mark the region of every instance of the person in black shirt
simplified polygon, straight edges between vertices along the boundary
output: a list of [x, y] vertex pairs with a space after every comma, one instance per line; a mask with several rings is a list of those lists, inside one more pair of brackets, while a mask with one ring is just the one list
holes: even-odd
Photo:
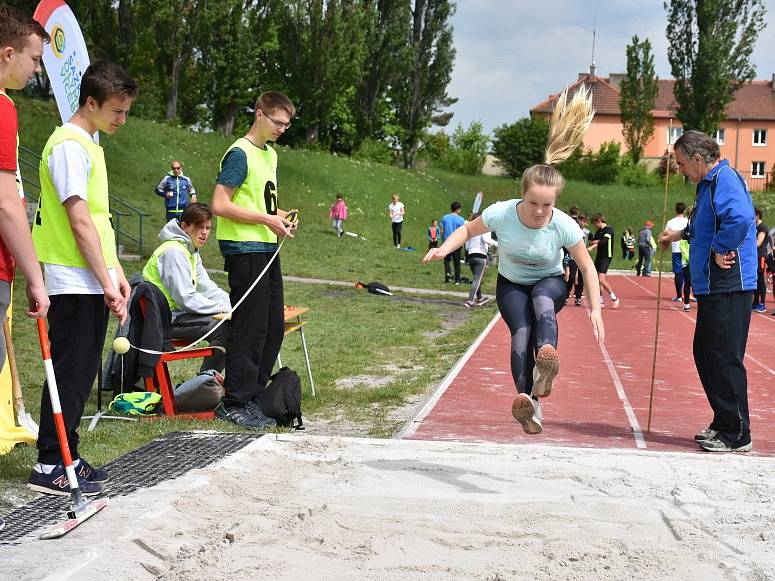
[[602, 290], [608, 292], [614, 309], [619, 308], [620, 302], [611, 285], [607, 280], [607, 272], [613, 257], [613, 242], [615, 234], [613, 228], [607, 225], [604, 215], [599, 213], [592, 216], [592, 223], [597, 229], [590, 244], [589, 249], [597, 248], [595, 263], [595, 267], [597, 271], [600, 283], [601, 291], [600, 301], [602, 306], [604, 302]]

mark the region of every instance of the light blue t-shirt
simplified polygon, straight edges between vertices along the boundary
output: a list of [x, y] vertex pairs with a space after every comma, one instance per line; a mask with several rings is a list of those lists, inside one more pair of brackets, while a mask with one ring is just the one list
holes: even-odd
[[568, 248], [579, 242], [583, 236], [581, 229], [573, 219], [559, 209], [554, 208], [550, 222], [542, 228], [538, 229], [526, 227], [519, 219], [517, 213], [517, 206], [522, 200], [514, 199], [493, 204], [484, 210], [482, 217], [485, 226], [496, 233], [498, 241], [498, 272], [509, 280], [517, 284], [532, 285], [545, 278], [563, 274], [562, 259], [563, 255], [562, 247]]

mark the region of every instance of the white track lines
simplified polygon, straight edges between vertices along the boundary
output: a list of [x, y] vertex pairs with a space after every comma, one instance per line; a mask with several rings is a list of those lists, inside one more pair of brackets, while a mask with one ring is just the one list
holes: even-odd
[[[641, 428], [631, 405], [628, 399], [623, 385], [621, 381], [608, 351], [604, 344], [598, 344], [617, 392], [618, 397], [633, 431], [633, 435], [637, 448], [643, 449], [647, 448], [646, 442]], [[585, 307], [588, 314], [591, 312], [588, 305]]]
[[[756, 365], [771, 375], [775, 376], [775, 369], [771, 368], [764, 363], [747, 353], [745, 355], [745, 359], [749, 360]], [[656, 294], [652, 291], [633, 280], [629, 277], [624, 277], [630, 282], [642, 289], [652, 296], [656, 298]], [[682, 310], [681, 314], [696, 324], [696, 318], [688, 313]], [[678, 310], [678, 307], [669, 304], [668, 310]], [[764, 319], [770, 322], [775, 322], [773, 319]], [[758, 315], [752, 314], [752, 319]], [[761, 319], [765, 317], [757, 317]]]
[[492, 319], [487, 326], [480, 334], [443, 380], [439, 386], [426, 402], [419, 412], [410, 422], [407, 426], [396, 438], [403, 439], [413, 436], [422, 422], [432, 410], [436, 404], [457, 376], [461, 370], [501, 317], [499, 311]]

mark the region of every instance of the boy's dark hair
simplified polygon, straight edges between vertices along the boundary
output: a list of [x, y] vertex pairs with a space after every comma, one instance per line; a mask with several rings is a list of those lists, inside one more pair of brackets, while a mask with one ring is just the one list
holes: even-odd
[[274, 111], [281, 109], [286, 111], [290, 117], [294, 117], [296, 113], [295, 107], [289, 98], [283, 93], [276, 91], [267, 91], [260, 95], [255, 104], [255, 110], [259, 109], [266, 113], [270, 114]]
[[575, 204], [574, 204], [569, 207], [569, 215], [574, 218], [578, 217], [581, 213], [581, 210], [579, 206]]
[[677, 202], [675, 206], [676, 215], [677, 214], [682, 214], [685, 212], [686, 208], [686, 204], [682, 202]]
[[44, 43], [50, 42], [50, 37], [41, 24], [16, 8], [4, 4], [0, 4], [0, 48], [10, 46], [17, 50], [22, 50], [27, 39], [30, 35], [34, 34], [40, 37]]
[[192, 203], [183, 212], [179, 220], [181, 223], [185, 223], [189, 225], [199, 225], [203, 223], [207, 220], [212, 220], [213, 215], [210, 207], [208, 204], [198, 203]]
[[462, 208], [461, 202], [455, 201], [451, 203], [451, 211], [454, 212]]
[[137, 94], [138, 86], [134, 79], [118, 64], [103, 59], [93, 63], [86, 69], [81, 80], [79, 106], [84, 106], [88, 97], [94, 98], [100, 106], [110, 97], [122, 96], [134, 99]]
[[763, 219], [763, 213], [761, 209], [757, 207], [754, 208], [754, 209], [756, 217], [760, 218], [758, 219]]
[[607, 222], [604, 215], [601, 213], [597, 213], [592, 216], [591, 221], [593, 223], [598, 222], [605, 223]]

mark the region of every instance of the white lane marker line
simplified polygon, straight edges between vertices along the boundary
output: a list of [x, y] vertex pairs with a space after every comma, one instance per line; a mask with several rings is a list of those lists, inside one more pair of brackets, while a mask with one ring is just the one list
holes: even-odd
[[[770, 368], [769, 366], [750, 355], [747, 352], [744, 357], [753, 363], [758, 366], [771, 375], [775, 376], [775, 369]], [[629, 279], [629, 277], [625, 277], [631, 282], [653, 296], [656, 297], [655, 293], [637, 282]], [[687, 318], [695, 324], [696, 324], [696, 318], [684, 310], [680, 313]], [[678, 307], [672, 305], [668, 305], [668, 309], [674, 310], [678, 310]], [[774, 323], [775, 320], [767, 319]], [[752, 318], [755, 316], [753, 313]]]
[[[619, 377], [609, 353], [604, 344], [598, 344], [616, 389], [620, 401], [633, 431], [633, 435], [637, 448], [646, 449], [647, 447], [644, 436], [633, 409], [628, 399], [622, 383]], [[591, 313], [589, 306], [585, 304], [587, 314]]]
[[410, 421], [405, 429], [397, 435], [397, 439], [405, 439], [414, 435], [422, 422], [432, 410], [439, 400], [486, 337], [501, 317], [500, 312], [498, 312], [464, 354], [457, 362], [415, 417]]

